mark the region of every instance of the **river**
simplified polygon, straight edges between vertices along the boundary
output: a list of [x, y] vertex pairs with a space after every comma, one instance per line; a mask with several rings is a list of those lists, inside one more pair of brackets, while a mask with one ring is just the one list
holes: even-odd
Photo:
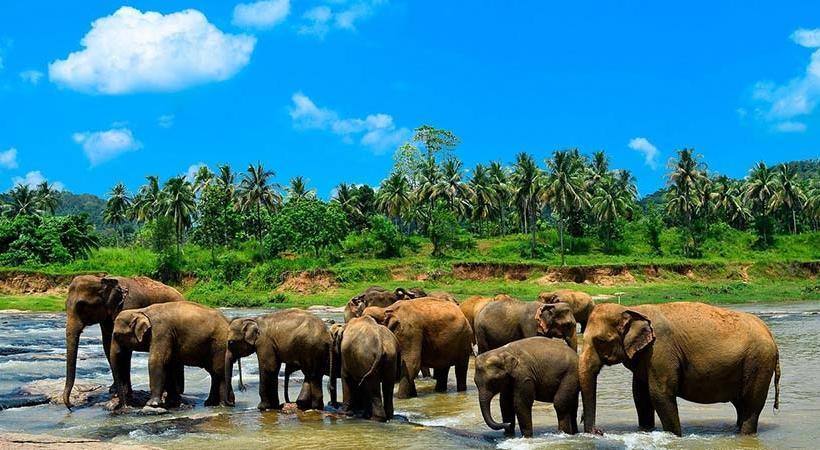
[[[137, 443], [176, 449], [212, 447], [236, 448], [284, 446], [290, 448], [463, 448], [467, 447], [512, 449], [525, 448], [818, 448], [820, 440], [820, 303], [783, 303], [732, 307], [758, 315], [769, 325], [779, 345], [782, 370], [781, 412], [773, 413], [773, 387], [755, 437], [734, 435], [735, 411], [730, 404], [700, 405], [678, 400], [684, 437], [680, 438], [658, 431], [649, 433], [637, 432], [637, 420], [631, 396], [631, 375], [623, 366], [604, 368], [599, 380], [598, 424], [607, 433], [603, 436], [558, 434], [557, 422], [551, 405], [537, 403], [534, 412], [534, 439], [504, 438], [501, 432], [491, 431], [482, 421], [470, 367], [467, 393], [455, 393], [455, 382], [452, 370], [449, 394], [435, 394], [433, 380], [419, 380], [419, 398], [396, 401], [397, 419], [383, 424], [313, 411], [301, 413], [257, 412], [258, 371], [255, 356], [242, 359], [247, 392], [236, 392], [236, 408], [204, 408], [209, 382], [203, 369], [186, 368], [186, 396], [196, 401], [196, 406], [162, 415], [113, 414], [98, 407], [79, 408], [70, 413], [61, 405], [41, 405], [0, 411], [0, 431], [97, 438], [122, 444]], [[6, 313], [0, 315], [0, 398], [15, 394], [23, 384], [42, 379], [61, 379], [64, 375], [64, 314]], [[99, 327], [88, 328], [81, 339], [78, 379], [108, 385], [111, 380], [102, 350]], [[134, 389], [147, 389], [147, 354], [135, 352], [132, 367]], [[292, 378], [290, 393], [292, 401], [297, 396], [301, 380], [298, 371]], [[227, 317], [256, 315], [259, 311], [225, 310]], [[500, 419], [496, 400], [493, 414]]]

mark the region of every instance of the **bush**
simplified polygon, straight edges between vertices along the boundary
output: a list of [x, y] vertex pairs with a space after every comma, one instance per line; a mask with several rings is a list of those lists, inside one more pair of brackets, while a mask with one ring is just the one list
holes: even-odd
[[347, 234], [348, 227], [345, 216], [338, 205], [334, 203], [326, 203], [316, 199], [306, 199], [296, 202], [290, 202], [277, 214], [270, 219], [269, 232], [264, 240], [264, 247], [269, 256], [276, 256], [285, 250], [300, 251], [312, 251], [317, 258], [321, 251], [332, 246], [338, 246]]
[[462, 250], [475, 248], [476, 244], [474, 238], [461, 227], [452, 212], [443, 207], [443, 205], [438, 205], [433, 212], [428, 230], [428, 235], [433, 245], [432, 256], [443, 256], [446, 249], [451, 249]]
[[408, 247], [418, 249], [418, 242], [413, 242], [401, 233], [398, 229], [385, 215], [375, 215], [370, 218], [367, 229], [361, 232], [349, 234], [342, 243], [342, 247], [345, 253], [366, 256], [374, 256], [378, 258], [394, 258], [401, 257], [403, 248]]
[[184, 262], [181, 253], [174, 250], [166, 250], [159, 253], [154, 271], [152, 277], [166, 283], [180, 283], [182, 276], [182, 268]]
[[63, 264], [79, 258], [87, 258], [91, 250], [99, 246], [98, 239], [86, 215], [49, 217], [31, 216], [25, 216], [21, 215], [11, 219], [0, 219], [0, 264], [7, 266], [40, 265], [55, 263]]

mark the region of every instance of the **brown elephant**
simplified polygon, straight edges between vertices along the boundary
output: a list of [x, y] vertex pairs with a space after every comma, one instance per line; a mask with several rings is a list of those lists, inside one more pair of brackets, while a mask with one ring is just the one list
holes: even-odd
[[[568, 434], [577, 434], [577, 418], [579, 383], [577, 354], [560, 340], [543, 337], [532, 337], [512, 342], [502, 347], [487, 352], [476, 357], [475, 382], [478, 389], [480, 407], [485, 423], [494, 430], [504, 429], [506, 435], [513, 435], [517, 415], [521, 433], [526, 437], [533, 437], [532, 408], [534, 401], [551, 402], [555, 409], [561, 431]], [[496, 422], [492, 417], [490, 404], [493, 397], [499, 393], [503, 424]]]
[[756, 433], [759, 416], [764, 406], [773, 374], [775, 381], [775, 408], [779, 408], [779, 387], [780, 369], [778, 348], [768, 327], [756, 316], [695, 302], [679, 302], [667, 304], [627, 307], [614, 304], [597, 305], [590, 317], [579, 362], [579, 371], [584, 409], [585, 432], [596, 432], [596, 405], [597, 377], [603, 365], [624, 364], [633, 374], [632, 388], [640, 429], [649, 431], [655, 427], [655, 413], [660, 418], [664, 430], [681, 436], [681, 428], [677, 405], [677, 397], [703, 404], [731, 402], [737, 411], [737, 429], [742, 434]]
[[537, 323], [537, 334], [542, 336], [560, 339], [564, 340], [568, 344], [570, 348], [577, 352], [577, 325], [571, 307], [565, 303], [552, 303], [548, 304], [543, 304], [536, 310], [535, 319]]
[[595, 305], [595, 303], [591, 296], [585, 292], [565, 289], [551, 292], [543, 292], [538, 295], [539, 300], [545, 303], [556, 303], [560, 302], [569, 304], [573, 311], [576, 322], [581, 325], [581, 332], [584, 332], [590, 315]]
[[[70, 396], [75, 380], [78, 349], [80, 336], [85, 327], [95, 324], [100, 324], [105, 357], [109, 356], [114, 323], [114, 320], [121, 311], [140, 308], [159, 303], [184, 301], [183, 296], [173, 288], [145, 277], [102, 277], [87, 275], [82, 275], [74, 278], [69, 286], [67, 299], [65, 303], [66, 317], [66, 378], [63, 396], [65, 407], [71, 408]], [[112, 393], [116, 386], [112, 385]]]
[[[229, 379], [224, 378], [225, 370], [224, 365], [229, 321], [217, 310], [189, 302], [175, 302], [152, 305], [144, 308], [122, 311], [115, 320], [110, 355], [115, 382], [118, 387], [119, 407], [129, 404], [131, 394], [130, 375], [130, 360], [133, 351], [149, 352], [148, 361], [150, 396], [147, 407], [174, 407], [179, 405], [182, 388], [181, 372], [184, 366], [200, 367], [206, 370], [211, 378], [211, 389], [205, 405], [210, 406], [233, 404], [234, 395]], [[163, 402], [163, 393], [168, 394]]]
[[343, 388], [343, 412], [350, 414], [360, 413], [364, 418], [373, 418], [383, 421], [393, 418], [393, 392], [395, 383], [401, 371], [399, 344], [397, 338], [385, 327], [379, 324], [370, 315], [352, 319], [346, 326], [331, 328], [333, 343], [331, 353], [331, 384], [336, 384], [335, 367], [339, 365]]
[[500, 300], [512, 298], [505, 294], [499, 294], [493, 297], [471, 296], [459, 305], [462, 312], [467, 319], [473, 331], [475, 330], [474, 320], [477, 314], [491, 301]]
[[405, 289], [400, 286], [393, 291], [389, 291], [381, 287], [374, 286], [369, 288], [363, 293], [351, 299], [346, 305], [344, 309], [345, 323], [353, 318], [361, 316], [365, 308], [371, 306], [386, 307], [394, 303], [399, 300], [403, 300], [426, 297], [427, 295], [422, 289], [418, 288]]
[[513, 341], [537, 335], [536, 313], [543, 304], [539, 302], [526, 302], [511, 298], [507, 298], [487, 303], [474, 318], [475, 330], [475, 339], [479, 354], [502, 346]]
[[455, 366], [457, 385], [457, 391], [466, 391], [466, 379], [469, 357], [472, 352], [472, 333], [466, 319], [457, 305], [434, 298], [426, 297], [418, 299], [399, 301], [386, 308], [367, 308], [364, 314], [369, 315], [388, 328], [398, 339], [401, 350], [402, 373], [397, 394], [398, 398], [416, 397], [417, 393], [414, 380], [421, 367], [433, 367], [436, 380], [435, 392], [446, 392], [450, 367]]
[[[305, 375], [301, 391], [296, 402], [298, 409], [320, 409], [324, 408], [322, 385], [322, 377], [326, 373], [331, 342], [330, 334], [324, 322], [314, 314], [298, 309], [288, 309], [252, 318], [239, 318], [231, 321], [227, 341], [227, 351], [225, 355], [225, 377], [230, 380], [234, 361], [240, 358], [256, 352], [258, 360], [260, 380], [259, 388], [260, 402], [257, 407], [261, 410], [280, 409], [278, 386], [278, 380], [281, 364], [292, 365]], [[331, 390], [331, 400], [335, 403], [335, 390]]]

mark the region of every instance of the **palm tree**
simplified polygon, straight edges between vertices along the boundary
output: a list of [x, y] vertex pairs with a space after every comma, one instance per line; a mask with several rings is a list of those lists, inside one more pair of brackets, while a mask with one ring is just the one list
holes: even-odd
[[198, 169], [196, 173], [192, 182], [193, 184], [193, 189], [196, 194], [201, 193], [213, 180], [215, 176], [213, 172], [206, 166], [202, 164]]
[[31, 215], [39, 216], [43, 211], [38, 197], [36, 191], [32, 190], [28, 185], [18, 184], [8, 192], [9, 201], [3, 205], [4, 212], [11, 217]]
[[565, 256], [563, 236], [566, 217], [574, 210], [589, 208], [589, 202], [582, 173], [583, 165], [582, 161], [574, 150], [554, 151], [553, 157], [546, 161], [550, 171], [542, 196], [544, 203], [550, 206], [552, 210], [558, 214], [559, 236], [562, 266], [565, 265]]
[[516, 156], [516, 161], [511, 178], [511, 182], [514, 202], [520, 215], [524, 234], [531, 231], [531, 257], [534, 257], [535, 252], [536, 234], [536, 217], [540, 210], [540, 205], [539, 200], [541, 196], [543, 188], [544, 174], [537, 166], [532, 156], [526, 153], [522, 152]]
[[297, 176], [291, 179], [289, 186], [287, 189], [288, 201], [297, 201], [315, 198], [315, 190], [307, 188], [307, 181], [301, 176]]
[[108, 199], [103, 214], [103, 218], [104, 222], [112, 225], [119, 229], [119, 234], [117, 238], [117, 244], [119, 247], [119, 240], [122, 236], [124, 240], [123, 231], [121, 225], [127, 221], [131, 210], [132, 201], [124, 184], [119, 181], [111, 190], [108, 195]]
[[[426, 213], [428, 220], [432, 217], [432, 213], [436, 198], [436, 188], [441, 178], [441, 173], [437, 164], [434, 158], [430, 157], [423, 161], [418, 173], [418, 180], [416, 180], [416, 202], [420, 205], [427, 205], [427, 209]], [[420, 207], [418, 212], [422, 212]]]
[[376, 204], [378, 208], [392, 218], [395, 223], [399, 223], [410, 208], [412, 204], [412, 195], [409, 183], [405, 176], [397, 172], [393, 172], [387, 179], [383, 181], [378, 191], [376, 198]]
[[238, 187], [237, 192], [240, 208], [244, 211], [255, 210], [257, 239], [261, 245], [263, 231], [262, 214], [262, 210], [272, 211], [278, 208], [282, 203], [282, 197], [278, 190], [278, 185], [271, 183], [270, 179], [274, 177], [275, 173], [264, 168], [260, 162], [256, 166], [249, 165], [247, 173], [242, 174], [242, 179]]
[[785, 208], [790, 212], [792, 225], [791, 230], [793, 234], [797, 234], [796, 211], [802, 208], [806, 200], [805, 194], [793, 169], [788, 164], [781, 164], [776, 171], [776, 177], [778, 182], [777, 187], [772, 199], [772, 209]]
[[500, 162], [494, 161], [489, 164], [488, 175], [495, 200], [494, 208], [497, 213], [500, 220], [500, 234], [505, 235], [507, 231], [506, 229], [507, 209], [510, 204], [512, 192], [509, 180], [508, 170], [503, 167]]
[[806, 190], [806, 195], [807, 199], [805, 208], [808, 214], [813, 221], [815, 230], [817, 229], [817, 225], [820, 220], [820, 181], [816, 179], [809, 181]]
[[54, 185], [48, 183], [48, 181], [44, 180], [38, 185], [35, 193], [38, 199], [39, 204], [42, 209], [53, 215], [60, 204], [60, 199], [59, 190], [55, 189]]
[[483, 231], [483, 222], [492, 215], [496, 201], [496, 193], [493, 186], [488, 169], [481, 164], [477, 164], [473, 172], [472, 177], [469, 182], [469, 187], [472, 193], [472, 202], [471, 209], [473, 219], [478, 221], [479, 234]]
[[691, 149], [683, 149], [678, 152], [678, 159], [674, 162], [668, 181], [670, 188], [667, 200], [667, 213], [676, 214], [685, 220], [687, 224], [691, 222], [695, 213], [701, 202], [698, 192], [698, 188], [705, 176], [705, 168]]
[[460, 160], [453, 158], [449, 158], [444, 163], [442, 167], [441, 176], [434, 188], [434, 197], [443, 199], [448, 205], [451, 211], [455, 213], [460, 217], [465, 217], [471, 195], [470, 187], [462, 181], [462, 171], [463, 165]]
[[131, 217], [140, 222], [153, 220], [160, 215], [159, 209], [161, 208], [160, 202], [161, 192], [157, 176], [147, 176], [147, 184], [141, 186], [137, 194], [133, 200], [133, 206], [131, 212]]
[[738, 227], [744, 227], [751, 217], [751, 215], [744, 201], [738, 183], [732, 180], [725, 175], [721, 175], [716, 178], [712, 184], [711, 200], [715, 209], [719, 214], [727, 219], [729, 224]]
[[594, 191], [595, 185], [601, 180], [609, 174], [609, 161], [604, 151], [597, 151], [593, 153], [593, 157], [591, 165], [589, 169], [590, 174], [588, 178], [588, 181]]
[[215, 181], [217, 186], [222, 190], [227, 193], [228, 197], [233, 201], [235, 200], [235, 193], [236, 189], [235, 182], [235, 175], [229, 164], [225, 164], [218, 167], [219, 171]]
[[192, 226], [196, 213], [196, 198], [193, 186], [184, 176], [177, 176], [168, 179], [163, 187], [161, 199], [162, 209], [163, 215], [172, 219], [175, 229], [177, 245], [177, 253], [181, 252], [182, 237], [184, 232]]
[[768, 226], [769, 213], [772, 209], [773, 203], [773, 199], [778, 189], [778, 181], [773, 170], [769, 168], [762, 162], [758, 162], [751, 170], [744, 187], [744, 197], [751, 207], [752, 212], [758, 217], [758, 230], [762, 235], [763, 243], [769, 243]]
[[615, 223], [622, 218], [627, 217], [632, 213], [635, 198], [628, 187], [624, 186], [624, 180], [620, 178], [616, 178], [612, 176], [605, 176], [598, 181], [594, 195], [591, 199], [591, 210], [593, 215], [603, 229], [607, 249], [612, 249], [615, 227]]

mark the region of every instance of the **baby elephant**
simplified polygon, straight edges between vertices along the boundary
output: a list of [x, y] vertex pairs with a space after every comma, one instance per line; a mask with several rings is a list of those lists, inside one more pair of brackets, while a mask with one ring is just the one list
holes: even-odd
[[[398, 340], [387, 328], [377, 323], [372, 317], [365, 316], [353, 319], [343, 327], [332, 328], [333, 346], [331, 357], [331, 373], [335, 372], [332, 368], [341, 361], [341, 375], [343, 387], [343, 411], [349, 414], [361, 413], [364, 418], [373, 418], [383, 421], [393, 418], [393, 392], [395, 383], [400, 373], [400, 357]], [[336, 385], [335, 375], [331, 375], [331, 384]]]
[[[234, 396], [229, 379], [224, 379], [225, 344], [228, 332], [228, 321], [219, 311], [197, 304], [183, 301], [156, 304], [140, 309], [125, 310], [119, 313], [114, 321], [113, 336], [110, 351], [110, 359], [120, 400], [119, 407], [126, 406], [130, 397], [130, 361], [132, 351], [149, 352], [148, 361], [150, 396], [147, 407], [178, 407], [183, 389], [182, 371], [184, 366], [203, 367], [211, 376], [211, 389], [205, 405], [233, 404]], [[168, 393], [163, 403], [163, 392]]]
[[[558, 418], [560, 431], [569, 434], [577, 434], [577, 421], [578, 397], [580, 392], [577, 353], [561, 340], [542, 337], [531, 337], [509, 343], [505, 346], [483, 353], [475, 358], [475, 383], [478, 389], [480, 406], [485, 423], [494, 430], [504, 429], [506, 435], [514, 435], [516, 415], [523, 437], [533, 437], [532, 417], [533, 401], [552, 402]], [[493, 397], [500, 392], [500, 403], [503, 423], [494, 422], [489, 405]]]
[[552, 303], [541, 305], [536, 312], [535, 317], [538, 335], [554, 338], [563, 339], [572, 349], [577, 351], [577, 328], [575, 319], [570, 305], [563, 303]]
[[[278, 377], [282, 363], [303, 371], [304, 381], [296, 402], [299, 409], [320, 409], [324, 408], [322, 385], [322, 377], [326, 371], [331, 341], [330, 335], [324, 322], [316, 316], [308, 312], [296, 309], [289, 309], [251, 318], [240, 318], [232, 320], [227, 338], [227, 351], [224, 356], [225, 378], [231, 380], [233, 363], [239, 358], [256, 353], [258, 358], [260, 381], [259, 389], [260, 401], [258, 405], [259, 410], [279, 409]], [[335, 401], [335, 392], [331, 391], [332, 400]]]

